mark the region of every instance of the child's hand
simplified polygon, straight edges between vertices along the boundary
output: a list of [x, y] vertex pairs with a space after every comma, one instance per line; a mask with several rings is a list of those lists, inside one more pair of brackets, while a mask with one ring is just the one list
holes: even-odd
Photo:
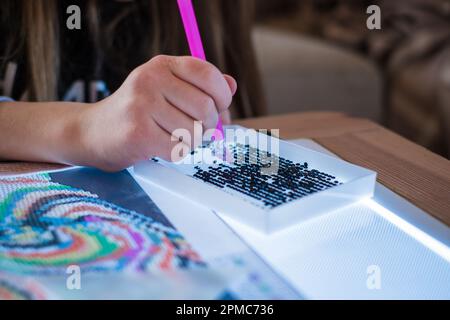
[[177, 129], [186, 129], [191, 133], [192, 141], [182, 141], [194, 149], [194, 121], [201, 121], [204, 129], [214, 129], [221, 114], [227, 112], [237, 88], [236, 81], [231, 77], [223, 74], [212, 64], [190, 57], [157, 56], [131, 73], [120, 88], [112, 95], [88, 108], [83, 117], [84, 143], [87, 147], [87, 154], [93, 166], [106, 170], [116, 170], [128, 167], [138, 161], [148, 159], [155, 156], [174, 161], [180, 159], [172, 159], [172, 150], [180, 141], [171, 134]]

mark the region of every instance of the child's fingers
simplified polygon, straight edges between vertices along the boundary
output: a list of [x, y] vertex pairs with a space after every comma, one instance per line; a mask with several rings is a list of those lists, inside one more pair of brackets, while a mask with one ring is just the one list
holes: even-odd
[[167, 101], [195, 120], [201, 121], [205, 129], [215, 128], [218, 120], [218, 114], [214, 100], [209, 96], [191, 84], [174, 77], [162, 88], [163, 94]]
[[182, 160], [186, 156], [190, 149], [190, 147], [185, 142], [180, 141], [165, 130], [162, 127], [156, 128], [156, 134], [158, 137], [157, 141], [152, 145], [152, 153], [148, 158], [156, 156], [168, 161], [173, 161], [171, 162]]
[[224, 111], [230, 106], [232, 99], [232, 93], [229, 85], [222, 73], [214, 66], [207, 62], [191, 57], [174, 57], [169, 65], [172, 72], [175, 76], [197, 87], [211, 97], [212, 97], [219, 113]]
[[236, 81], [232, 76], [225, 74], [224, 73], [224, 77], [228, 84], [231, 91], [233, 97], [236, 94], [238, 86]]
[[[171, 104], [171, 103], [167, 101], [159, 107], [158, 112], [154, 112], [151, 116], [156, 123], [169, 134], [186, 143], [189, 147], [194, 148], [199, 146], [195, 144], [194, 133], [194, 125], [195, 127], [194, 119], [190, 117], [179, 109]], [[189, 141], [185, 140], [190, 137]], [[200, 141], [201, 144], [201, 138]]]
[[220, 119], [221, 117], [222, 122], [224, 125], [228, 125], [231, 124], [231, 115], [229, 110], [228, 110], [224, 111], [224, 112], [220, 114]]

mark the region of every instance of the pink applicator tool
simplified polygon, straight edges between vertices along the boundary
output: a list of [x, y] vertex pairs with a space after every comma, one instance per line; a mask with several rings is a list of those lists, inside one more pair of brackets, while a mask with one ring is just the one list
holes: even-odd
[[[206, 58], [198, 25], [193, 5], [191, 0], [177, 0], [179, 9], [187, 39], [190, 50], [192, 56], [206, 61]], [[224, 135], [222, 123], [221, 119], [219, 118], [214, 135], [212, 137], [213, 141], [218, 141], [223, 140]]]

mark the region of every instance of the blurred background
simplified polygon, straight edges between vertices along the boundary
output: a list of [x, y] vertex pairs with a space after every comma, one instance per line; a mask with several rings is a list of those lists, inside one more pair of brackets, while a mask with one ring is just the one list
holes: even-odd
[[[445, 157], [450, 157], [450, 0], [388, 0], [384, 1], [346, 0], [256, 0], [256, 27], [254, 31], [254, 40], [270, 115], [299, 111], [339, 111], [351, 115], [368, 118]], [[366, 21], [370, 15], [366, 13], [368, 5], [377, 4], [381, 9], [381, 30], [367, 30]]]

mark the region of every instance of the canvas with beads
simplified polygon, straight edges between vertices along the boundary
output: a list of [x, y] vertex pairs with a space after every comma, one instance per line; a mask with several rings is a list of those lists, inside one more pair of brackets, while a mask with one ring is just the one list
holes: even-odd
[[49, 293], [36, 282], [29, 279], [42, 279], [67, 278], [68, 266], [77, 265], [83, 275], [107, 274], [158, 275], [176, 278], [175, 273], [182, 271], [196, 270], [200, 272], [207, 269], [200, 256], [166, 218], [159, 209], [137, 184], [127, 171], [113, 174], [107, 174], [94, 169], [83, 168], [66, 171], [11, 177], [0, 177], [0, 298], [22, 298], [39, 299], [49, 297]]

